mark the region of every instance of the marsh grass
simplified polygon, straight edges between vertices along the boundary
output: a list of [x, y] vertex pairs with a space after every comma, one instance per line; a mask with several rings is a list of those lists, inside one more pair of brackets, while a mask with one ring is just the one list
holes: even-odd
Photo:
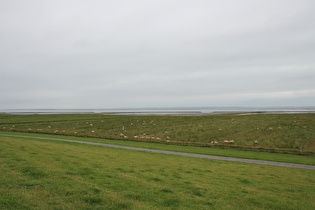
[[89, 209], [93, 208], [110, 209], [246, 209], [314, 209], [315, 205], [315, 172], [310, 170], [251, 164], [193, 158], [126, 150], [65, 142], [58, 142], [10, 137], [0, 137], [0, 170], [0, 209]]
[[[308, 152], [315, 152], [315, 114], [309, 113], [307, 114], [271, 114], [249, 115], [235, 115], [237, 114], [198, 116], [130, 116], [91, 114], [21, 115], [16, 115], [0, 114], [0, 130], [5, 131], [18, 131], [22, 132], [54, 134], [75, 136], [117, 139], [121, 139], [120, 134], [127, 136], [127, 139], [139, 141], [141, 137], [151, 137], [142, 141], [151, 142], [157, 142], [156, 138], [160, 138], [159, 143], [185, 145], [226, 147], [233, 148], [262, 149], [260, 150], [297, 152], [301, 153]], [[235, 140], [234, 145], [229, 145], [223, 144], [224, 140]], [[210, 141], [217, 141], [218, 145], [212, 145]], [[135, 140], [134, 136], [140, 137]], [[259, 144], [254, 144], [256, 140]]]

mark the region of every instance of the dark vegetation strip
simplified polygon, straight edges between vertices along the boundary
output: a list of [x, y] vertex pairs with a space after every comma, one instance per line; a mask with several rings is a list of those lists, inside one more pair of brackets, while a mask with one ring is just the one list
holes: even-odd
[[169, 154], [185, 156], [202, 158], [213, 159], [222, 160], [233, 161], [258, 164], [269, 165], [282, 166], [295, 168], [310, 169], [315, 170], [315, 166], [301, 164], [287, 163], [270, 161], [258, 160], [239, 158], [228, 157], [209, 155], [197, 154], [181, 152], [169, 151], [153, 149], [134, 147], [129, 146], [117, 145], [102, 143], [93, 142], [81, 141], [64, 139], [54, 138], [40, 137], [28, 136], [12, 135], [4, 134], [0, 134], [0, 135], [5, 136], [28, 138], [52, 140], [70, 142], [80, 143], [94, 145], [110, 147], [117, 148], [127, 149], [141, 151], [158, 153]]
[[11, 124], [17, 124], [15, 125], [30, 123], [30, 124], [34, 123], [38, 123], [59, 122], [71, 122], [81, 120], [91, 120], [108, 119], [116, 117], [117, 116], [110, 115], [90, 114], [32, 114], [28, 115], [2, 114], [0, 112], [0, 125]]

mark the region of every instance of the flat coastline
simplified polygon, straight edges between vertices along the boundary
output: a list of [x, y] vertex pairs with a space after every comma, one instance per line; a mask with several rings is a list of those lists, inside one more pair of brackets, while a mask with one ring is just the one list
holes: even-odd
[[148, 108], [126, 109], [0, 109], [0, 113], [13, 114], [21, 114], [25, 115], [30, 114], [91, 114], [96, 113], [118, 115], [162, 115], [185, 116], [196, 116], [209, 115], [232, 114], [239, 114], [243, 115], [256, 114], [285, 114], [308, 113], [315, 113], [315, 107], [204, 107], [200, 108]]

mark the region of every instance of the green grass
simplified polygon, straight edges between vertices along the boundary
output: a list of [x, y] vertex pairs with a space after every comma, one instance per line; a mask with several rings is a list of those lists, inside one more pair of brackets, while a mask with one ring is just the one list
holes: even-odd
[[105, 115], [89, 114], [31, 114], [23, 115], [17, 114], [19, 115], [11, 114], [0, 114], [0, 124], [18, 124], [23, 123], [21, 124], [30, 123], [51, 122], [61, 122], [68, 121], [87, 120], [92, 119], [94, 120], [99, 119], [103, 119]]
[[264, 151], [260, 151], [256, 150], [252, 151], [244, 150], [242, 148], [238, 149], [226, 147], [225, 148], [207, 147], [184, 146], [178, 145], [168, 144], [164, 144], [152, 142], [151, 143], [145, 142], [136, 141], [120, 140], [114, 140], [97, 138], [85, 137], [78, 137], [70, 136], [42, 134], [31, 133], [13, 132], [6, 132], [0, 131], [0, 133], [4, 134], [34, 136], [43, 137], [58, 138], [74, 140], [95, 142], [112, 144], [130, 146], [146, 148], [173, 151], [192, 153], [202, 154], [223, 156], [243, 158], [264, 160], [273, 161], [302, 164], [315, 165], [315, 155], [311, 154], [305, 155], [289, 154], [277, 153], [279, 152], [272, 153]]
[[[125, 116], [94, 114], [33, 115], [18, 115], [0, 114], [0, 130], [5, 131], [13, 131], [58, 134], [74, 136], [84, 136], [104, 138], [119, 139], [121, 134], [125, 135], [129, 139], [134, 139], [134, 136], [140, 136], [160, 138], [160, 142], [166, 143], [169, 137], [169, 143], [178, 144], [193, 144], [203, 146], [209, 146], [212, 140], [218, 142], [217, 147], [224, 146], [224, 140], [234, 140], [236, 143], [228, 147], [257, 148], [281, 151], [298, 152], [315, 152], [315, 113], [308, 114], [271, 114], [249, 115], [238, 115], [234, 114], [222, 115], [194, 116]], [[259, 144], [253, 144], [256, 140]], [[121, 129], [124, 125], [124, 131]]]
[[26, 139], [15, 137], [6, 137], [0, 136], [0, 209], [151, 209], [315, 209], [315, 171], [311, 170], [214, 160], [151, 153], [64, 142], [59, 142], [46, 140]]

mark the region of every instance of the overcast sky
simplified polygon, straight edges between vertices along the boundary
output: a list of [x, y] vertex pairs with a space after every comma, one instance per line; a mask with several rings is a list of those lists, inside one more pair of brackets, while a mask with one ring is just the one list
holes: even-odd
[[123, 108], [233, 106], [315, 106], [315, 0], [157, 0], [72, 0], [56, 0], [52, 1], [34, 0], [0, 0], [0, 108], [4, 109], [17, 108], [21, 109], [34, 108]]

